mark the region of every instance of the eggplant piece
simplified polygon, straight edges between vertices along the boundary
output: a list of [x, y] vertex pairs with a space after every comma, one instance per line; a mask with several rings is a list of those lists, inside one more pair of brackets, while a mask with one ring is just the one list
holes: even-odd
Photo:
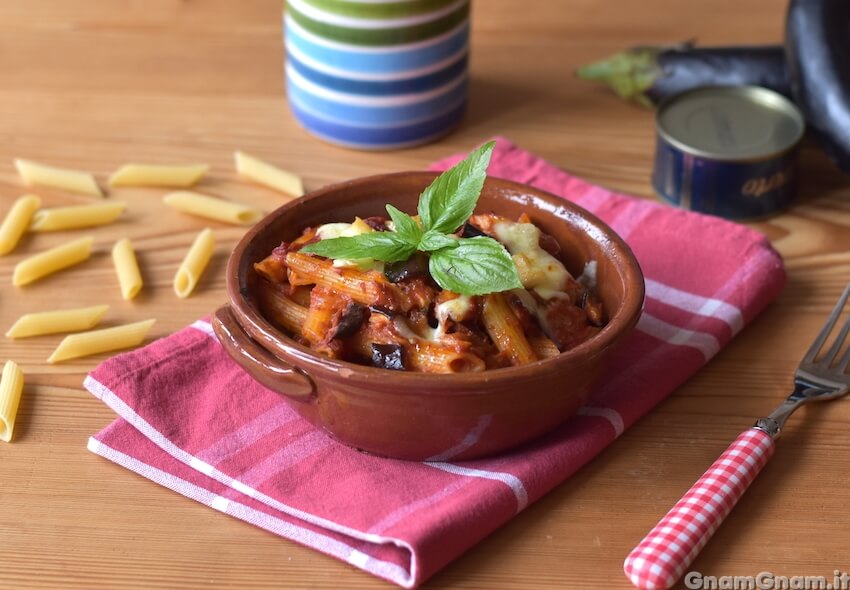
[[332, 339], [345, 338], [354, 334], [361, 326], [366, 316], [366, 308], [362, 305], [352, 302], [350, 302], [343, 312], [333, 334]]
[[487, 237], [492, 237], [487, 234], [477, 227], [467, 222], [463, 225], [460, 236], [462, 238]]
[[[690, 89], [707, 86], [730, 86], [755, 85], [773, 90], [787, 97], [791, 97], [791, 82], [784, 50], [781, 45], [695, 48], [692, 43], [684, 43], [673, 46], [651, 46], [634, 48], [616, 54], [604, 60], [584, 66], [577, 71], [578, 78], [606, 83], [621, 97], [651, 107], [668, 97]], [[808, 4], [811, 0], [801, 0], [798, 4]], [[820, 0], [814, 0], [810, 3], [818, 4]]]
[[417, 252], [407, 260], [398, 262], [388, 263], [385, 266], [384, 274], [391, 283], [398, 283], [404, 280], [418, 276], [425, 277], [429, 277], [429, 261], [427, 255]]
[[405, 370], [403, 355], [403, 349], [401, 345], [395, 344], [385, 344], [371, 343], [372, 355], [372, 362], [374, 366], [381, 368], [393, 370]]
[[820, 145], [834, 163], [846, 174], [850, 174], [850, 2], [846, 0], [791, 0], [786, 19], [786, 54], [794, 99], [802, 111], [809, 127]]
[[364, 223], [374, 230], [382, 232], [387, 230], [386, 224], [387, 218], [379, 216], [371, 216], [363, 219]]

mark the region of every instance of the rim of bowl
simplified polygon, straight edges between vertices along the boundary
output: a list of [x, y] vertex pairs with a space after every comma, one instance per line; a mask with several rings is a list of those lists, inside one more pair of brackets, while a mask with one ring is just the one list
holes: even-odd
[[[226, 268], [226, 288], [230, 305], [235, 310], [234, 317], [243, 328], [246, 320], [263, 331], [274, 336], [283, 349], [294, 358], [309, 366], [303, 368], [269, 350], [281, 363], [290, 364], [312, 377], [311, 370], [344, 375], [346, 379], [372, 379], [390, 376], [400, 389], [409, 385], [460, 385], [479, 384], [483, 381], [522, 380], [549, 367], [570, 362], [580, 357], [594, 357], [615, 343], [635, 325], [643, 308], [645, 296], [645, 285], [642, 271], [630, 247], [612, 228], [592, 213], [569, 200], [523, 183], [488, 175], [485, 183], [496, 184], [530, 194], [560, 207], [566, 207], [585, 223], [596, 228], [614, 247], [614, 258], [620, 259], [616, 265], [626, 286], [625, 301], [598, 334], [575, 347], [556, 356], [519, 366], [490, 369], [480, 372], [438, 374], [409, 371], [394, 371], [325, 357], [296, 341], [268, 320], [250, 305], [240, 290], [239, 266], [249, 244], [279, 217], [287, 211], [324, 197], [330, 193], [364, 184], [385, 183], [404, 178], [420, 177], [424, 180], [423, 188], [440, 173], [428, 171], [405, 171], [361, 177], [324, 186], [282, 205], [262, 218], [241, 238], [231, 253]], [[635, 290], [634, 296], [628, 297], [629, 288]], [[257, 341], [246, 329], [247, 337]], [[268, 349], [261, 341], [258, 346]]]

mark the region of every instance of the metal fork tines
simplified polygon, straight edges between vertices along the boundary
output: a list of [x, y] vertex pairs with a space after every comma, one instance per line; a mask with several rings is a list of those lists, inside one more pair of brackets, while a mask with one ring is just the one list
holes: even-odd
[[768, 416], [757, 421], [755, 427], [776, 438], [790, 415], [799, 407], [807, 402], [834, 399], [843, 395], [850, 391], [850, 375], [847, 370], [850, 365], [850, 345], [836, 362], [836, 360], [850, 333], [850, 315], [844, 322], [829, 349], [818, 358], [829, 337], [835, 330], [836, 325], [850, 296], [850, 284], [848, 284], [828, 319], [796, 370], [794, 379], [795, 388], [792, 394]]

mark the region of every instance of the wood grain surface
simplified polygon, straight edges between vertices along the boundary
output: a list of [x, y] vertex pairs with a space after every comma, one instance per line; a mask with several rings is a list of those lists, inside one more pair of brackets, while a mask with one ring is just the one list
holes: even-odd
[[[280, 0], [30, 0], [0, 2], [0, 212], [24, 191], [11, 165], [14, 156], [92, 170], [102, 182], [122, 162], [209, 162], [214, 169], [199, 189], [271, 209], [284, 202], [279, 194], [235, 179], [231, 151], [241, 148], [303, 175], [308, 188], [367, 174], [425, 167], [426, 163], [500, 133], [589, 181], [647, 198], [654, 140], [651, 112], [622, 103], [603, 90], [572, 78], [574, 67], [630, 45], [695, 39], [704, 44], [763, 43], [781, 39], [784, 5], [777, 0], [647, 0], [639, 3], [610, 0], [477, 0], [474, 7], [471, 108], [463, 127], [440, 143], [391, 153], [354, 152], [332, 147], [304, 134], [289, 114], [283, 92]], [[584, 469], [433, 578], [426, 587], [478, 589], [628, 588], [621, 566], [625, 555], [739, 432], [769, 410], [787, 393], [793, 368], [850, 277], [850, 184], [809, 144], [803, 153], [803, 182], [798, 204], [782, 215], [757, 224], [785, 257], [790, 282], [778, 300], [700, 372]], [[0, 360], [13, 358], [28, 377], [13, 443], [0, 445], [0, 585], [4, 588], [390, 588], [388, 584], [330, 558], [206, 508], [87, 452], [86, 439], [114, 419], [110, 411], [81, 388], [82, 377], [104, 356], [49, 366], [45, 360], [61, 336], [48, 336], [22, 341], [0, 340]], [[751, 575], [766, 570], [785, 575], [831, 575], [834, 569], [850, 569], [850, 517], [847, 512], [850, 463], [850, 400], [804, 409], [791, 420], [774, 459], [693, 566], [706, 575]], [[178, 301], [170, 286], [176, 267], [203, 222], [162, 208], [159, 189], [121, 189], [112, 193], [129, 203], [129, 211], [117, 224], [95, 230], [95, 255], [82, 266], [20, 289], [11, 286], [12, 268], [23, 257], [87, 231], [29, 235], [12, 255], [0, 259], [0, 330], [25, 311], [109, 302], [107, 325], [157, 317], [152, 337], [162, 337], [205, 314], [225, 300], [223, 270], [228, 252], [244, 230], [211, 223], [220, 246], [195, 295]], [[108, 253], [115, 240], [126, 235], [136, 243], [145, 281], [143, 294], [130, 304], [121, 300]], [[37, 190], [48, 206], [87, 201], [58, 191]]]

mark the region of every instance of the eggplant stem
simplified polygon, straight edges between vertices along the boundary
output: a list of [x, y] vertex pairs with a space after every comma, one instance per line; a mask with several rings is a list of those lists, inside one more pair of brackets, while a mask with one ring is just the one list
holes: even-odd
[[662, 73], [657, 64], [656, 59], [659, 53], [666, 48], [660, 47], [639, 47], [614, 54], [606, 59], [585, 65], [576, 71], [576, 75], [581, 79], [605, 83], [619, 96], [646, 106], [652, 106], [652, 102], [645, 93]]

